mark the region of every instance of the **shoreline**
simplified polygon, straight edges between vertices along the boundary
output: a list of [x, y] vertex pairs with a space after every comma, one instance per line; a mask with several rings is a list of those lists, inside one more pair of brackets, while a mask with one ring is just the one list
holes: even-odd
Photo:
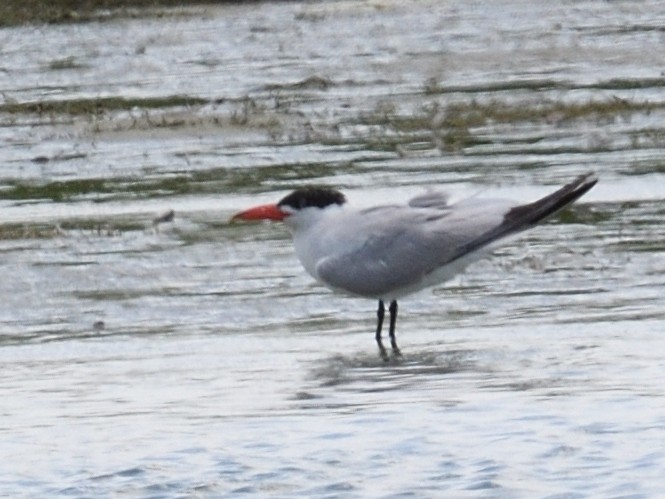
[[4, 5], [0, 5], [0, 28], [4, 28], [25, 25], [52, 24], [61, 24], [85, 22], [98, 22], [121, 18], [157, 17], [166, 15], [165, 9], [179, 8], [186, 9], [191, 7], [212, 6], [222, 4], [248, 3], [257, 0], [191, 0], [185, 4], [180, 0], [87, 0], [83, 3], [72, 0], [8, 0]]

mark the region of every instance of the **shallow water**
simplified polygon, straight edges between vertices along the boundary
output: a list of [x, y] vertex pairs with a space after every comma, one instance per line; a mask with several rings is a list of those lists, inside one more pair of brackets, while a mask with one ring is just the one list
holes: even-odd
[[[665, 410], [664, 382], [665, 192], [662, 51], [665, 6], [658, 2], [571, 2], [542, 6], [507, 0], [487, 6], [465, 2], [269, 4], [174, 11], [173, 15], [75, 25], [13, 28], [0, 30], [0, 86], [5, 103], [115, 96], [143, 98], [183, 95], [205, 99], [208, 103], [169, 108], [135, 108], [80, 116], [56, 113], [0, 113], [0, 394], [0, 495], [10, 497], [217, 497], [235, 494], [278, 497], [659, 497], [665, 489]], [[234, 210], [279, 198], [295, 186], [313, 182], [344, 188], [352, 202], [368, 204], [407, 197], [439, 183], [456, 198], [479, 194], [531, 200], [591, 168], [602, 181], [573, 209], [505, 245], [456, 280], [400, 302], [398, 336], [404, 359], [381, 362], [372, 337], [376, 303], [337, 296], [313, 283], [296, 261], [287, 232], [278, 225], [228, 225]], [[173, 222], [152, 223], [169, 210], [176, 210]], [[580, 111], [589, 101], [603, 106]]]

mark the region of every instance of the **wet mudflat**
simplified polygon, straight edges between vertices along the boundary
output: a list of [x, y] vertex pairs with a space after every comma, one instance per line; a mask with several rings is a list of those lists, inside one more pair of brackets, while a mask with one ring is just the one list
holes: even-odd
[[[541, 7], [508, 0], [487, 6], [465, 2], [270, 4], [175, 10], [168, 15], [92, 23], [4, 28], [0, 32], [0, 391], [4, 398], [0, 428], [0, 495], [15, 497], [219, 497], [223, 495], [361, 497], [658, 497], [665, 486], [664, 304], [665, 103], [662, 48], [665, 7], [658, 2], [569, 2]], [[314, 182], [344, 189], [352, 203], [405, 200], [434, 184], [457, 198], [481, 193], [530, 201], [589, 169], [598, 172], [601, 182], [572, 209], [502, 247], [453, 282], [402, 301], [398, 333], [404, 359], [383, 363], [373, 341], [375, 303], [336, 296], [312, 282], [295, 258], [286, 229], [277, 225], [228, 225], [230, 214], [257, 202], [276, 200], [296, 186]]]

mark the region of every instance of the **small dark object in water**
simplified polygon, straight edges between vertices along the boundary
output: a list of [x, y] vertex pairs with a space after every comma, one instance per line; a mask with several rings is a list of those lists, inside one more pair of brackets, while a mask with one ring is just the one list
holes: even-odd
[[105, 329], [105, 322], [100, 320], [93, 323], [93, 330], [97, 332], [102, 331]]
[[174, 220], [175, 212], [174, 210], [170, 210], [152, 220], [154, 226], [156, 226], [162, 223], [172, 222]]

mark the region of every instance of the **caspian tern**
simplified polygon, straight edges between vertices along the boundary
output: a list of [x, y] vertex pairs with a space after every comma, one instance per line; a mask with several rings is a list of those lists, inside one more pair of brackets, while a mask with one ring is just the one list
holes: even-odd
[[376, 339], [381, 357], [388, 360], [381, 336], [385, 310], [384, 302], [389, 302], [390, 323], [389, 334], [393, 355], [402, 355], [396, 343], [395, 328], [397, 313], [397, 299], [443, 282], [458, 274], [469, 264], [482, 258], [499, 240], [530, 228], [574, 202], [597, 184], [596, 174], [587, 173], [539, 200], [526, 204], [505, 200], [470, 198], [450, 205], [444, 193], [430, 191], [409, 200], [407, 204], [391, 204], [355, 209], [347, 205], [345, 196], [337, 190], [326, 187], [305, 187], [295, 190], [277, 203], [257, 206], [233, 215], [232, 220], [264, 220], [283, 221], [292, 234], [296, 253], [305, 270], [318, 281], [333, 290], [361, 297], [378, 300]]

